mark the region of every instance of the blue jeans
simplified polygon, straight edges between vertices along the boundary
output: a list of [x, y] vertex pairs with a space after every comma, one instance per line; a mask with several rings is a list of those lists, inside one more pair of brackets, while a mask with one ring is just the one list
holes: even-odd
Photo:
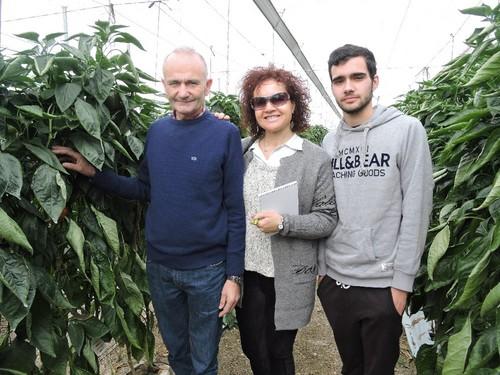
[[218, 317], [220, 299], [223, 286], [225, 282], [225, 261], [199, 269], [189, 270], [177, 270], [169, 268], [157, 263], [147, 262], [147, 272], [151, 296], [163, 341], [167, 347], [169, 362], [176, 375], [216, 375], [218, 347], [222, 329], [222, 319]]

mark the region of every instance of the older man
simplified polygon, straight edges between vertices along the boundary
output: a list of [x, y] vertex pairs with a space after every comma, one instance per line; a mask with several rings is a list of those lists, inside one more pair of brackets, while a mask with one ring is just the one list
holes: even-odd
[[217, 354], [221, 331], [221, 318], [234, 307], [240, 297], [240, 277], [243, 273], [244, 251], [245, 217], [242, 193], [243, 165], [241, 143], [238, 129], [228, 122], [218, 120], [206, 110], [204, 103], [212, 82], [207, 76], [206, 63], [200, 54], [190, 48], [178, 48], [166, 57], [163, 66], [163, 85], [173, 110], [172, 115], [157, 120], [148, 131], [145, 154], [137, 177], [119, 176], [110, 171], [98, 171], [78, 153], [70, 148], [55, 146], [53, 152], [72, 161], [63, 163], [64, 167], [90, 177], [94, 185], [122, 197], [149, 201], [146, 223], [146, 235], [148, 250], [147, 270], [151, 295], [162, 336], [169, 351], [169, 361], [176, 375], [217, 374]]

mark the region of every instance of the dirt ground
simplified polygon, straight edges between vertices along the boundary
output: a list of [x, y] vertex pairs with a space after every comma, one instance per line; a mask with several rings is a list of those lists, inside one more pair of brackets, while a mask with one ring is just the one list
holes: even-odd
[[[334, 341], [332, 332], [320, 305], [317, 300], [310, 325], [299, 331], [294, 348], [296, 368], [296, 375], [340, 375], [341, 364], [338, 352]], [[221, 341], [219, 353], [219, 375], [252, 375], [248, 361], [241, 350], [238, 331], [235, 329], [224, 333]], [[401, 352], [395, 374], [400, 375], [416, 375], [416, 369], [406, 342], [406, 338], [402, 336], [401, 345]], [[157, 363], [166, 363], [166, 350], [159, 335], [157, 341]]]

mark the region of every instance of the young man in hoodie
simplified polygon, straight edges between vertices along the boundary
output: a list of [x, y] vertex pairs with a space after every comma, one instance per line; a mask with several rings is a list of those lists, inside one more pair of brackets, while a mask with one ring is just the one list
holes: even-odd
[[432, 164], [425, 130], [420, 122], [392, 107], [372, 106], [373, 92], [379, 84], [374, 56], [368, 49], [352, 45], [346, 45], [331, 52], [328, 65], [333, 94], [344, 115], [339, 126], [324, 138], [323, 147], [331, 155], [339, 221], [333, 233], [323, 244], [320, 254], [318, 294], [334, 334], [343, 364], [342, 375], [392, 375], [399, 355], [399, 340], [402, 332], [401, 317], [419, 265], [424, 246], [432, 204]]

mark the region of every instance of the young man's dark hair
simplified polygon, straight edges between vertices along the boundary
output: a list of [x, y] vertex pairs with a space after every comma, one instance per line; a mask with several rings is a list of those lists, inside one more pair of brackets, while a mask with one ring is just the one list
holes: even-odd
[[363, 57], [366, 63], [370, 77], [373, 79], [377, 72], [376, 63], [375, 57], [371, 51], [366, 48], [350, 44], [347, 44], [343, 46], [336, 49], [330, 54], [328, 62], [328, 71], [330, 75], [330, 79], [332, 80], [331, 67], [335, 65], [336, 66], [342, 64], [348, 60], [355, 57]]

